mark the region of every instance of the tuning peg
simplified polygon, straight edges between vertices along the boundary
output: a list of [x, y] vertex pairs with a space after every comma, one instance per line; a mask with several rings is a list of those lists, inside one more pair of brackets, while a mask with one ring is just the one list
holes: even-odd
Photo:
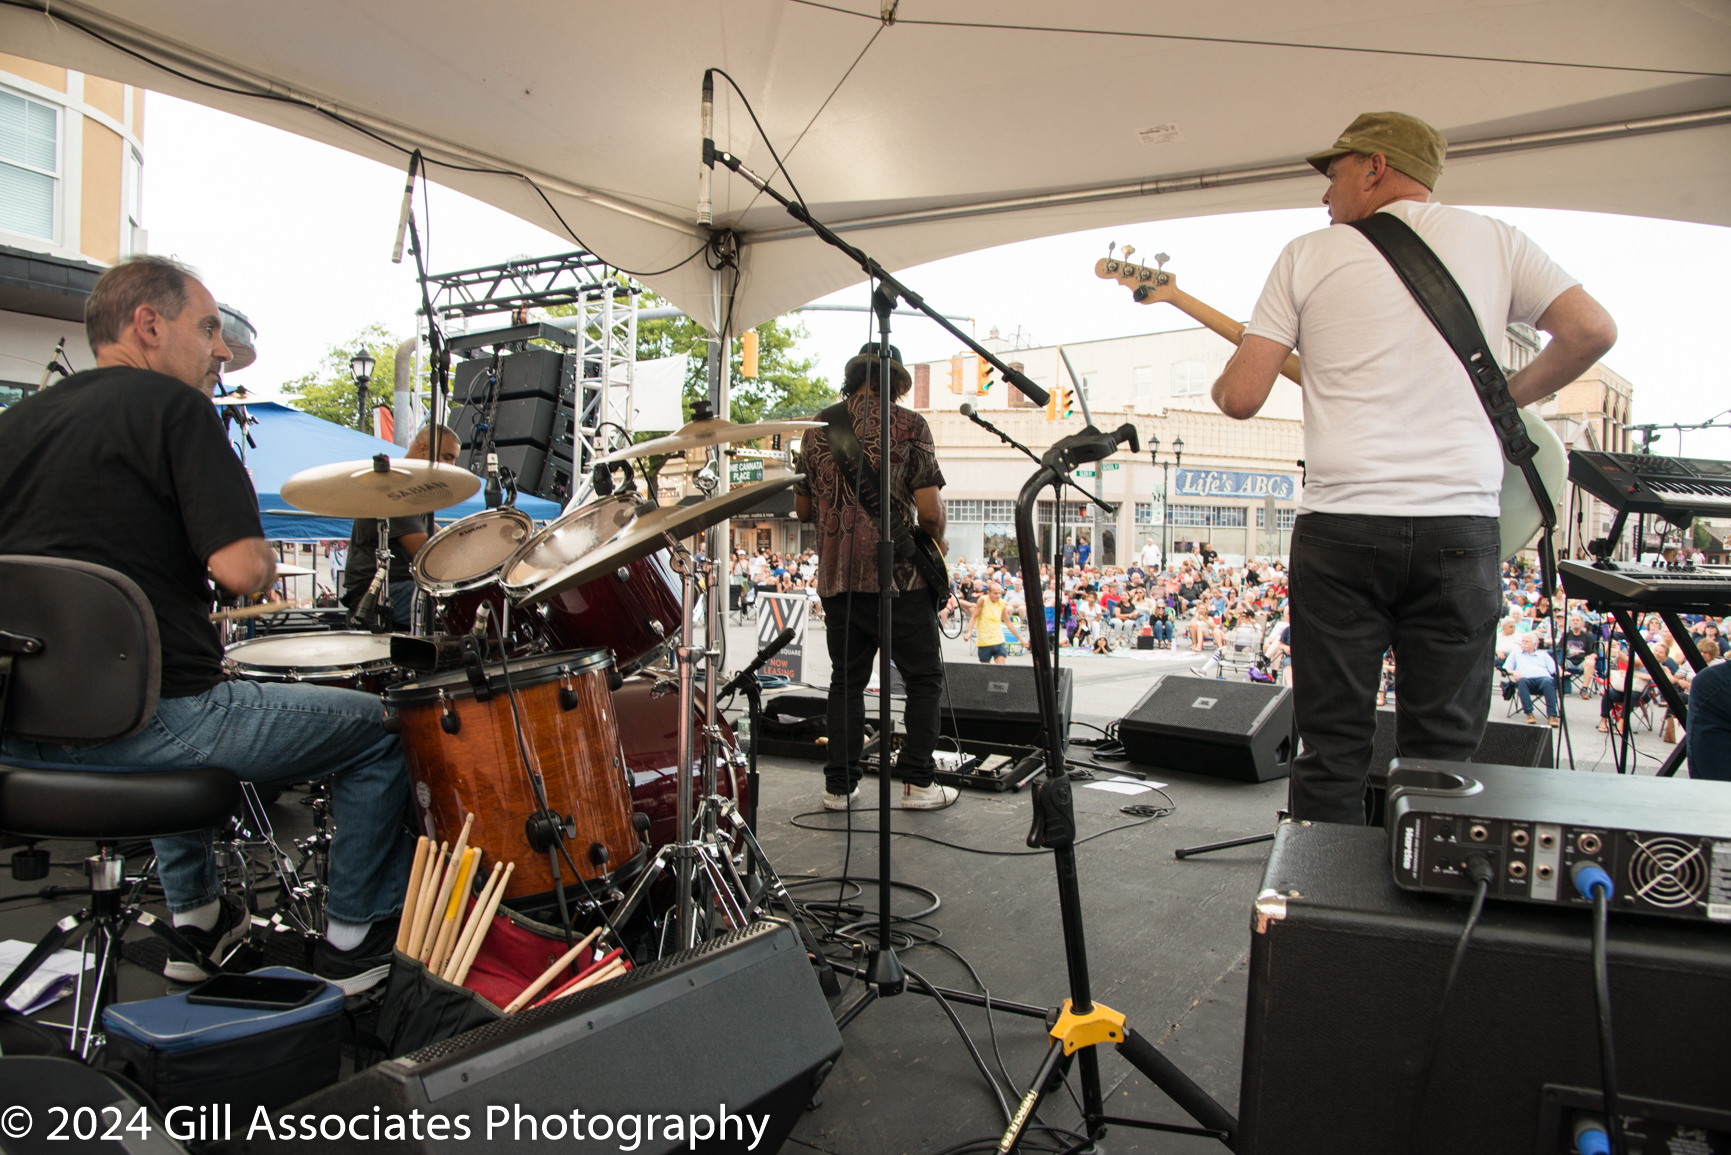
[[1158, 268], [1163, 270], [1163, 266], [1170, 258], [1168, 254], [1162, 252], [1155, 254], [1155, 260]]
[[1134, 246], [1126, 245], [1123, 250], [1123, 257], [1127, 262], [1131, 258], [1135, 251]]
[[1108, 260], [1111, 260], [1117, 247], [1115, 242], [1109, 242], [1108, 249]]

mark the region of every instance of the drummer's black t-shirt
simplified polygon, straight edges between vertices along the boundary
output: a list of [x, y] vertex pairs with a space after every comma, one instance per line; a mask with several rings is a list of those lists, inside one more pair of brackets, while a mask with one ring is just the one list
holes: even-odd
[[253, 488], [226, 436], [216, 409], [201, 392], [171, 377], [146, 370], [119, 367], [80, 372], [0, 412], [0, 554], [44, 555], [80, 560], [114, 568], [137, 582], [155, 610], [161, 645], [161, 698], [199, 694], [222, 680], [220, 638], [209, 618], [212, 594], [205, 567], [211, 554], [240, 539], [263, 536]]

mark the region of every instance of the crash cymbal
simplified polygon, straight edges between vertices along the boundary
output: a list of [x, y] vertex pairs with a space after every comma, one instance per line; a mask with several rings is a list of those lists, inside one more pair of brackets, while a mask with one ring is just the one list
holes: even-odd
[[687, 538], [754, 507], [804, 478], [797, 475], [739, 488], [708, 499], [688, 498], [677, 504], [658, 507], [643, 514], [604, 543], [535, 584], [521, 600], [524, 605], [535, 604], [566, 590], [585, 584], [666, 547], [669, 534], [676, 540]]
[[277, 577], [287, 577], [310, 576], [315, 575], [317, 570], [291, 563], [281, 563], [276, 568]]
[[690, 422], [673, 434], [626, 447], [597, 460], [600, 465], [647, 456], [664, 455], [720, 445], [743, 443], [779, 434], [798, 434], [823, 427], [825, 423], [809, 421], [783, 421], [737, 424], [722, 418]]
[[257, 396], [248, 392], [244, 387], [238, 387], [226, 395], [212, 398], [213, 404], [217, 406], [240, 406], [255, 402], [259, 400]]
[[379, 455], [368, 461], [351, 461], [316, 467], [297, 473], [282, 484], [281, 497], [295, 507], [320, 515], [353, 518], [384, 518], [431, 512], [458, 504], [479, 491], [482, 479], [456, 466]]

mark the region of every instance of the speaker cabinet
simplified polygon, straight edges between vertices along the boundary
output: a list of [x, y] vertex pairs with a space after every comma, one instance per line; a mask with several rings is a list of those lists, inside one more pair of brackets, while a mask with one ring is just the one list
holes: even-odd
[[[940, 704], [940, 732], [964, 742], [977, 742], [1003, 746], [1042, 746], [1042, 729], [1033, 667], [947, 661], [945, 668], [946, 685]], [[1057, 708], [1061, 741], [1067, 745], [1073, 702], [1073, 670], [1061, 666], [1058, 672]]]
[[1171, 675], [1161, 678], [1119, 722], [1118, 735], [1132, 761], [1147, 766], [1258, 783], [1290, 774], [1293, 712], [1291, 690], [1282, 686]]
[[[841, 1039], [801, 942], [787, 923], [767, 920], [640, 968], [589, 992], [520, 1012], [404, 1057], [387, 1061], [284, 1109], [284, 1115], [375, 1119], [420, 1112], [419, 1139], [385, 1141], [344, 1139], [316, 1144], [327, 1152], [543, 1152], [554, 1148], [628, 1150], [644, 1155], [696, 1149], [737, 1151], [779, 1149], [841, 1053]], [[297, 1137], [271, 1145], [255, 1134], [250, 1150], [309, 1150]], [[693, 1131], [698, 1115], [723, 1130], [708, 1136]], [[677, 1116], [683, 1116], [678, 1137], [667, 1134]], [[662, 1120], [651, 1138], [650, 1115]]]
[[[1376, 828], [1286, 823], [1279, 827], [1258, 897], [1251, 944], [1238, 1151], [1243, 1155], [1332, 1155], [1407, 1151], [1423, 1055], [1437, 1023], [1438, 1001], [1468, 910], [1464, 901], [1403, 891], [1393, 883], [1385, 833]], [[1600, 1080], [1589, 912], [1491, 901], [1484, 909], [1453, 992], [1420, 1122], [1418, 1151], [1508, 1155], [1573, 1152], [1570, 1130], [1580, 1111], [1597, 1112]], [[1612, 915], [1607, 952], [1619, 1089], [1633, 1152], [1726, 1151], [1731, 1102], [1723, 1042], [1731, 1036], [1731, 943], [1723, 926]]]

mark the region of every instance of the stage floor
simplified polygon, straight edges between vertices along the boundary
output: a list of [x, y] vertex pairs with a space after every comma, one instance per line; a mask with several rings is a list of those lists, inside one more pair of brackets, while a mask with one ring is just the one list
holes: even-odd
[[[1162, 801], [1157, 794], [1125, 795], [1078, 786], [1075, 795], [1080, 836], [1106, 832], [1077, 849], [1094, 997], [1115, 1009], [1230, 1111], [1237, 1106], [1252, 904], [1268, 848], [1261, 843], [1184, 861], [1171, 857], [1177, 847], [1267, 832], [1285, 798], [1285, 779], [1254, 785], [1160, 771], [1176, 811], [1134, 827], [1121, 806]], [[1051, 1006], [1068, 995], [1054, 872], [1049, 854], [1028, 852], [1029, 794], [968, 792], [949, 811], [894, 813], [893, 871], [898, 881], [937, 892], [942, 906], [923, 920], [944, 946], [966, 958], [997, 999]], [[932, 999], [912, 993], [873, 1003], [844, 1031], [845, 1052], [822, 1091], [822, 1105], [802, 1118], [789, 1145], [848, 1155], [884, 1155], [937, 1150], [1002, 1133], [1003, 1113], [951, 1023]], [[822, 776], [817, 762], [763, 759], [760, 829], [767, 852], [790, 883], [841, 874], [876, 879], [876, 809], [856, 813], [850, 856], [842, 815], [821, 811]], [[1076, 722], [1102, 726], [1128, 710], [1158, 673], [1181, 667], [1182, 653], [1157, 662], [1077, 658]], [[1109, 1113], [1183, 1124], [1190, 1120], [1109, 1049], [1101, 1061]], [[997, 1043], [1012, 1082], [1002, 1092], [1012, 1108], [1044, 1052], [1044, 1026], [1038, 1020], [996, 1012]], [[77, 899], [0, 901], [0, 939], [35, 940], [59, 915], [77, 910]], [[939, 986], [974, 989], [967, 967], [939, 946], [920, 946], [900, 953], [905, 966]], [[1213, 1148], [1212, 1140], [1115, 1128], [1104, 1143], [1113, 1152], [1190, 1152]], [[302, 792], [289, 792], [271, 810], [281, 838], [304, 833], [310, 818]], [[1603, 738], [1591, 732], [1597, 704], [1577, 701], [1569, 721], [1585, 769]], [[58, 864], [45, 882], [79, 886], [85, 845], [46, 843]], [[993, 1071], [998, 1070], [985, 1010], [959, 1003], [953, 1007]], [[120, 975], [121, 999], [150, 998], [165, 991], [165, 980], [128, 962]], [[1073, 1127], [1080, 1114], [1068, 1094], [1049, 1098], [1041, 1116], [1050, 1127]], [[0, 897], [33, 893], [45, 883], [20, 883], [0, 864]], [[897, 914], [912, 914], [930, 903], [920, 894], [902, 890], [894, 901]], [[798, 887], [801, 898], [834, 898], [834, 883]], [[1665, 749], [1643, 732], [1643, 773]], [[65, 1022], [68, 1001], [40, 1014], [44, 1021]], [[859, 996], [859, 985], [845, 982], [837, 1010]], [[862, 799], [875, 803], [876, 780], [868, 777]], [[1501, 700], [1492, 703], [1491, 718], [1507, 718]], [[677, 1072], [645, 1072], [645, 1078], [680, 1078]], [[860, 897], [875, 910], [875, 890]], [[1079, 723], [1072, 737], [1094, 735]]]

